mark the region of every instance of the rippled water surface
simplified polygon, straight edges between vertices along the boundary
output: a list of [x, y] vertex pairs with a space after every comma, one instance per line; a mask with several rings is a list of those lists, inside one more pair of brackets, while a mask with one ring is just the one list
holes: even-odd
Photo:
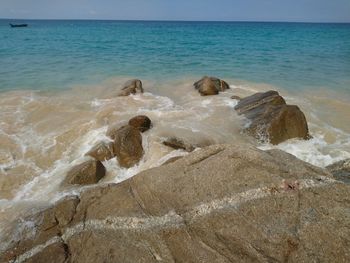
[[189, 22], [129, 22], [107, 21], [24, 21], [29, 24], [29, 28], [9, 28], [7, 20], [0, 20], [0, 89], [26, 88], [35, 89], [61, 88], [83, 83], [99, 82], [109, 77], [122, 76], [136, 76], [149, 79], [165, 79], [208, 74], [229, 78], [234, 78], [277, 85], [290, 89], [319, 88], [342, 89], [349, 92], [350, 80], [350, 24], [261, 23]]

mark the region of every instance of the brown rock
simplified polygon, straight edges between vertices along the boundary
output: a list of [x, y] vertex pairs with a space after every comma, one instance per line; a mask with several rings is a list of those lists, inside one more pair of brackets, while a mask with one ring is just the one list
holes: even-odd
[[265, 93], [258, 93], [240, 100], [235, 109], [239, 114], [244, 114], [251, 122], [249, 127], [245, 129], [246, 132], [260, 140], [264, 141], [268, 141], [273, 144], [278, 144], [286, 140], [293, 138], [309, 139], [308, 125], [304, 114], [296, 105], [287, 105], [284, 99], [275, 91], [269, 91]]
[[131, 119], [130, 119], [128, 124], [139, 130], [140, 132], [144, 132], [150, 129], [152, 124], [150, 119], [147, 116], [141, 115], [134, 117]]
[[232, 98], [230, 99], [241, 100], [241, 97], [237, 96], [238, 95], [234, 95], [230, 97]]
[[335, 178], [342, 181], [346, 183], [350, 183], [350, 159], [347, 159], [340, 161], [326, 167], [326, 169], [332, 173]]
[[[13, 249], [5, 252], [1, 251], [2, 246], [0, 244], [0, 262], [14, 262], [16, 258], [20, 262], [62, 262], [69, 256], [67, 248], [60, 236], [68, 224], [72, 221], [76, 211], [76, 209], [80, 201], [77, 196], [69, 196], [55, 203], [55, 205], [51, 207], [38, 210], [30, 210], [31, 214], [17, 220], [11, 229], [0, 238], [3, 243], [9, 243]], [[26, 260], [25, 253], [32, 246], [39, 246], [48, 243], [50, 243], [43, 251], [39, 250], [37, 254], [30, 256]], [[22, 235], [13, 235], [11, 232], [17, 233], [20, 229]], [[22, 261], [19, 260], [21, 259], [20, 255], [22, 255]], [[54, 242], [48, 242], [50, 240]], [[52, 258], [54, 255], [55, 259]]]
[[95, 184], [99, 182], [105, 175], [106, 174], [106, 170], [102, 163], [100, 161], [94, 160], [88, 160], [74, 167], [68, 172], [66, 177], [63, 183], [65, 185], [72, 185], [77, 184], [82, 185]]
[[144, 91], [143, 89], [141, 80], [135, 79], [131, 80], [130, 80], [125, 83], [124, 86], [121, 91], [118, 95], [119, 96], [127, 96], [131, 94], [135, 94], [138, 92], [143, 93]]
[[[194, 152], [170, 165], [162, 166], [145, 171], [119, 184], [97, 187], [82, 193], [74, 218], [59, 234], [52, 232], [39, 242], [37, 237], [44, 232], [37, 221], [38, 230], [29, 238], [23, 237], [18, 246], [8, 247], [5, 253], [0, 253], [0, 262], [5, 261], [3, 256], [14, 250], [18, 258], [22, 255], [27, 255], [29, 260], [40, 254], [40, 260], [50, 259], [48, 252], [51, 247], [43, 245], [51, 238], [60, 238], [66, 246], [65, 252], [57, 247], [53, 250], [57, 257], [68, 255], [67, 262], [83, 263], [105, 262], [272, 262], [347, 262], [350, 255], [349, 248], [350, 236], [349, 213], [350, 205], [349, 201], [350, 185], [334, 180], [328, 172], [299, 160], [293, 156], [279, 150], [263, 151], [244, 145], [215, 145]], [[21, 228], [17, 228], [15, 233], [21, 238]], [[21, 244], [26, 244], [24, 250]]]
[[220, 91], [224, 91], [227, 89], [229, 89], [229, 85], [224, 81], [214, 77], [209, 77], [205, 76], [200, 80], [194, 83], [195, 90], [196, 88], [202, 96], [213, 95], [217, 95]]
[[286, 104], [285, 100], [281, 97], [277, 91], [271, 91], [273, 90], [262, 93], [257, 93], [253, 95], [243, 98], [235, 108], [236, 111], [240, 114], [246, 114], [253, 110], [262, 106], [269, 105], [286, 105]]
[[125, 125], [118, 123], [116, 124], [110, 125], [107, 130], [106, 135], [107, 136], [111, 138], [113, 141], [115, 138], [116, 134], [117, 134], [119, 129], [124, 126], [125, 126]]
[[69, 252], [67, 250], [67, 246], [63, 243], [61, 242], [57, 242], [47, 246], [44, 250], [36, 254], [24, 262], [28, 263], [65, 263], [69, 256]]
[[138, 163], [141, 159], [144, 153], [142, 143], [142, 138], [141, 134], [139, 130], [129, 125], [126, 125], [118, 130], [114, 137], [114, 141], [113, 150], [118, 160], [120, 166], [127, 168], [131, 167]]
[[177, 150], [178, 149], [182, 149], [188, 152], [192, 152], [196, 147], [188, 143], [181, 139], [174, 137], [170, 137], [172, 138], [169, 138], [164, 141], [163, 140], [163, 144], [167, 146]]
[[97, 144], [88, 152], [84, 155], [90, 156], [99, 161], [103, 161], [112, 159], [115, 156], [113, 152], [113, 142], [106, 142], [102, 141]]
[[173, 157], [169, 159], [165, 162], [161, 165], [166, 165], [174, 162], [184, 157], [182, 156], [176, 156], [174, 157]]

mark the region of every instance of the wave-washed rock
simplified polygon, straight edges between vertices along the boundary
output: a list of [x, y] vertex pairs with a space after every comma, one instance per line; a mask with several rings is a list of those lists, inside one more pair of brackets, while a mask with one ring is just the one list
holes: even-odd
[[163, 141], [163, 144], [167, 146], [177, 150], [177, 149], [181, 149], [187, 151], [187, 152], [191, 152], [195, 150], [196, 146], [193, 145], [187, 142], [182, 139], [175, 137], [170, 137]]
[[294, 138], [309, 139], [310, 137], [308, 129], [308, 125], [304, 113], [299, 108], [298, 106], [292, 105], [287, 105], [283, 97], [281, 97], [275, 90], [262, 93], [257, 93], [251, 96], [249, 96], [240, 100], [235, 108], [238, 114], [242, 114], [251, 121], [249, 127], [244, 131], [260, 140], [266, 140], [273, 144], [278, 144], [289, 139]]
[[142, 142], [142, 136], [139, 130], [129, 125], [127, 125], [122, 127], [115, 133], [114, 138], [113, 151], [121, 167], [129, 168], [133, 166], [138, 163], [141, 159], [144, 153]]
[[76, 185], [74, 184], [83, 185], [95, 184], [98, 182], [105, 176], [106, 172], [106, 170], [104, 166], [100, 161], [96, 160], [89, 160], [75, 166], [70, 170], [68, 172], [63, 182], [62, 181], [62, 185]]
[[144, 92], [142, 85], [142, 84], [141, 80], [137, 79], [132, 79], [134, 80], [130, 80], [125, 83], [122, 89], [118, 95], [119, 96], [127, 96], [132, 94], [136, 94], [137, 92], [142, 93]]
[[145, 171], [119, 184], [95, 187], [82, 193], [80, 197], [70, 197], [47, 209], [29, 216], [22, 224], [29, 221], [36, 227], [29, 233], [19, 222], [15, 223], [11, 237], [16, 237], [1, 254], [0, 262], [92, 262], [242, 262], [348, 262], [350, 255], [349, 245], [350, 241], [350, 186], [334, 179], [329, 172], [306, 163], [280, 150], [262, 151], [250, 146], [240, 145], [214, 145], [194, 152], [172, 163]]
[[332, 173], [334, 177], [338, 179], [347, 183], [350, 183], [350, 159], [346, 159], [335, 163], [326, 167], [326, 169]]
[[142, 133], [148, 130], [152, 127], [152, 123], [150, 119], [147, 116], [143, 115], [139, 115], [130, 119], [128, 123], [131, 127], [132, 126], [137, 129]]
[[220, 91], [225, 91], [225, 90], [230, 88], [228, 84], [224, 81], [215, 77], [209, 77], [205, 76], [200, 80], [196, 82], [193, 84], [196, 90], [203, 96], [213, 95], [217, 95]]
[[102, 161], [104, 161], [112, 159], [114, 157], [115, 157], [113, 150], [113, 142], [108, 142], [102, 141], [98, 143], [88, 151], [85, 155], [92, 157], [97, 160]]

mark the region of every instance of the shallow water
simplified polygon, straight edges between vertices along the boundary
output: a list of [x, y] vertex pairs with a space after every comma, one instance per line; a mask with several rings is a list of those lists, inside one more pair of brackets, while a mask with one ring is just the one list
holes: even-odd
[[195, 78], [163, 82], [144, 81], [145, 94], [126, 97], [116, 97], [119, 90], [126, 78], [112, 78], [96, 86], [83, 86], [61, 91], [18, 91], [4, 92], [0, 99], [2, 110], [0, 116], [1, 127], [0, 154], [1, 158], [0, 175], [1, 222], [6, 222], [15, 216], [15, 212], [8, 212], [20, 206], [27, 204], [51, 202], [81, 189], [61, 189], [60, 185], [68, 168], [87, 158], [83, 156], [98, 140], [108, 140], [105, 134], [109, 125], [122, 124], [135, 115], [144, 114], [151, 117], [154, 127], [142, 135], [146, 155], [138, 166], [128, 169], [120, 168], [115, 159], [105, 162], [109, 174], [100, 183], [119, 182], [143, 170], [160, 165], [172, 156], [185, 155], [183, 151], [173, 151], [161, 143], [163, 139], [174, 135], [202, 146], [218, 143], [250, 143], [262, 149], [278, 148], [287, 151], [308, 162], [323, 167], [341, 159], [350, 158], [350, 123], [343, 121], [349, 118], [350, 104], [345, 104], [344, 96], [340, 99], [332, 98], [330, 94], [311, 95], [306, 93], [296, 96], [280, 89], [280, 93], [286, 98], [288, 103], [297, 104], [305, 112], [313, 139], [306, 141], [294, 139], [276, 146], [259, 143], [239, 131], [248, 121], [237, 115], [233, 108], [238, 102], [229, 98], [234, 94], [244, 96], [259, 91], [265, 91], [276, 87], [230, 80], [231, 89], [216, 96], [202, 97], [192, 88]]
[[[324, 167], [336, 161], [350, 157], [350, 33], [348, 25], [332, 25], [248, 23], [147, 23], [52, 21], [33, 21], [28, 31], [10, 31], [5, 22], [0, 20], [0, 55], [1, 63], [0, 78], [0, 233], [12, 221], [31, 208], [45, 206], [66, 195], [79, 192], [85, 188], [62, 189], [60, 184], [69, 168], [85, 159], [84, 154], [98, 141], [107, 139], [105, 133], [109, 125], [126, 123], [134, 115], [144, 114], [150, 117], [154, 127], [143, 134], [145, 154], [140, 164], [129, 169], [121, 169], [115, 159], [104, 162], [109, 174], [99, 184], [122, 181], [146, 169], [160, 165], [173, 156], [186, 155], [182, 150], [174, 151], [161, 143], [164, 138], [175, 135], [202, 146], [217, 143], [248, 143], [263, 149], [279, 148], [317, 166]], [[271, 89], [278, 90], [288, 103], [298, 105], [306, 115], [313, 140], [305, 141], [294, 139], [275, 146], [265, 143], [260, 143], [240, 132], [249, 122], [233, 110], [238, 101], [229, 98], [233, 95], [244, 96]], [[205, 74], [210, 74], [222, 77], [230, 84], [231, 89], [216, 96], [200, 97], [191, 84]], [[132, 76], [142, 78], [146, 93], [127, 97], [116, 97], [123, 83]]]
[[293, 90], [302, 90], [323, 87], [333, 90], [344, 90], [349, 92], [350, 86], [350, 24], [267, 23], [221, 22], [179, 22], [113, 21], [58, 21], [40, 20], [27, 21], [29, 28], [15, 29], [9, 27], [9, 20], [0, 20], [0, 90], [25, 89], [60, 89], [82, 84], [99, 83], [110, 77], [119, 76], [136, 76], [143, 79], [158, 80], [197, 76], [206, 74], [226, 78], [234, 78], [261, 83], [267, 83]]

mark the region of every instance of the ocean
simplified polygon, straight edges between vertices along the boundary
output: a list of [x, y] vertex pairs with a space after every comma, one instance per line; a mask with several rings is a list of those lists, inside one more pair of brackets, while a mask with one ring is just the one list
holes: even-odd
[[[9, 20], [0, 20], [0, 235], [7, 224], [29, 209], [46, 206], [64, 196], [80, 192], [86, 188], [62, 189], [60, 185], [68, 169], [85, 159], [84, 155], [96, 142], [106, 139], [105, 133], [109, 125], [122, 124], [135, 115], [144, 114], [152, 119], [154, 127], [143, 135], [145, 154], [140, 164], [129, 169], [120, 168], [116, 160], [105, 161], [108, 173], [101, 183], [116, 183], [132, 176], [143, 170], [160, 165], [171, 157], [187, 154], [179, 150], [173, 151], [161, 143], [164, 138], [177, 136], [196, 144], [207, 145], [215, 143], [247, 143], [262, 149], [280, 148], [309, 163], [322, 167], [346, 158], [350, 158], [350, 24], [265, 23], [245, 22], [80, 21], [63, 21], [31, 20], [28, 28], [9, 28]], [[241, 128], [249, 123], [233, 110], [238, 101], [229, 98], [233, 95], [244, 96], [271, 89], [279, 91], [289, 104], [297, 104], [305, 114], [313, 140], [305, 141], [293, 139], [276, 146], [259, 142], [241, 133]], [[193, 83], [206, 74], [227, 80], [231, 89], [216, 96], [202, 97], [193, 89]], [[125, 81], [131, 78], [142, 79], [145, 94], [120, 98], [116, 96]]]
[[0, 20], [0, 57], [1, 61], [0, 76], [0, 90], [27, 89], [54, 89], [71, 87], [75, 85], [97, 83], [111, 77], [120, 76], [135, 76], [152, 80], [175, 79], [179, 77], [210, 75], [217, 75], [223, 78], [234, 78], [261, 83], [267, 83], [294, 90], [324, 87], [328, 89], [339, 89], [349, 92], [350, 86], [350, 24], [265, 23], [225, 22], [171, 22], [73, 21], [27, 21], [29, 28], [13, 29], [8, 26], [9, 20]]

